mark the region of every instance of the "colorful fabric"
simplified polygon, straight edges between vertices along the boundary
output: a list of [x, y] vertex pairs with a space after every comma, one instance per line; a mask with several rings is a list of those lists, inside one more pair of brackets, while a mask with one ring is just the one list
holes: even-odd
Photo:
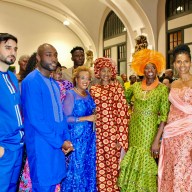
[[72, 89], [74, 87], [72, 82], [71, 82], [67, 80], [63, 80], [61, 81], [65, 89], [68, 90]]
[[69, 163], [67, 167], [67, 173], [66, 177], [63, 182], [61, 188], [61, 192], [96, 192], [96, 136], [95, 132], [93, 128], [93, 122], [87, 121], [79, 122], [76, 118], [92, 115], [95, 109], [95, 104], [92, 98], [88, 92], [86, 98], [79, 95], [73, 90], [68, 90], [67, 94], [63, 104], [64, 114], [66, 115], [71, 139], [71, 141], [75, 150], [69, 155]]
[[192, 139], [192, 99], [191, 101], [192, 93], [192, 89], [186, 87], [182, 89], [172, 88], [169, 97], [171, 104], [168, 122], [164, 129], [163, 137], [161, 147], [160, 153], [159, 168], [158, 177], [159, 191], [165, 192], [180, 191], [184, 191], [188, 192], [192, 191], [192, 166], [191, 161]]
[[118, 182], [122, 192], [157, 192], [157, 165], [154, 159], [151, 155], [151, 146], [157, 133], [158, 129], [158, 124], [161, 122], [166, 122], [169, 109], [168, 90], [166, 86], [162, 84], [160, 84], [154, 89], [150, 91], [143, 91], [141, 87], [141, 82], [135, 82], [126, 92], [126, 97], [129, 103], [130, 103], [133, 94], [135, 99], [134, 104], [134, 110], [131, 116], [129, 127], [129, 148], [127, 153], [121, 163], [120, 168], [120, 174]]
[[104, 58], [99, 58], [95, 60], [94, 65], [94, 69], [95, 77], [98, 78], [100, 77], [100, 72], [102, 68], [107, 67], [111, 69], [112, 77], [112, 79], [115, 79], [116, 77], [117, 69], [116, 71], [116, 66], [114, 62], [114, 61], [111, 60], [113, 59], [102, 57]]
[[95, 101], [96, 105], [96, 112], [97, 116], [96, 127], [96, 133], [97, 141], [96, 139], [97, 149], [97, 185], [98, 191], [107, 192], [118, 192], [119, 190], [117, 183], [117, 179], [119, 172], [119, 166], [120, 156], [121, 150], [127, 151], [128, 145], [128, 118], [129, 120], [128, 112], [128, 108], [124, 94], [124, 91], [121, 85], [117, 82], [114, 82], [106, 86], [100, 85], [96, 85], [91, 87], [90, 92]]
[[142, 49], [144, 50], [139, 51], [134, 54], [132, 63], [131, 64], [131, 68], [138, 74], [136, 75], [143, 76], [144, 74], [144, 69], [146, 65], [150, 63], [155, 64], [155, 65], [157, 69], [158, 74], [160, 74], [164, 70], [166, 65], [164, 56], [160, 53], [154, 50], [146, 49]]

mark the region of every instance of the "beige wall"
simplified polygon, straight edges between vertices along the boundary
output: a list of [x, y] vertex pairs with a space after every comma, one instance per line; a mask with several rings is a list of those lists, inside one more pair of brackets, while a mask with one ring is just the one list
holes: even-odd
[[[36, 51], [38, 46], [46, 42], [51, 44], [56, 47], [58, 53], [58, 57], [61, 64], [69, 67], [73, 65], [71, 58], [70, 50], [75, 46], [83, 46], [81, 41], [70, 29], [65, 26], [59, 21], [49, 16], [44, 14], [22, 6], [10, 4], [5, 2], [0, 2], [0, 32], [6, 32], [10, 33], [14, 35], [18, 38], [18, 54], [17, 59], [23, 54], [27, 54], [31, 55], [35, 51]], [[18, 72], [18, 65], [16, 60], [15, 64], [17, 67]]]
[[184, 26], [189, 25], [192, 23], [192, 14], [187, 14], [189, 15], [186, 15], [182, 17], [177, 18], [169, 21], [168, 24], [168, 30], [169, 30], [180, 27]]

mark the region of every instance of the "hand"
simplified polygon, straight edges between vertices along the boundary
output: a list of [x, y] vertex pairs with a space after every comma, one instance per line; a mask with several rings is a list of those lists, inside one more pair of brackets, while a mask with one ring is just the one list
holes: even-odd
[[5, 151], [3, 147], [0, 146], [0, 158], [3, 157]]
[[121, 147], [120, 143], [117, 142], [116, 144], [116, 148], [118, 149], [122, 148]]
[[72, 143], [69, 141], [65, 141], [62, 146], [62, 151], [63, 151], [65, 155], [72, 151], [74, 151], [74, 149]]
[[88, 121], [95, 122], [96, 120], [96, 115], [95, 114], [93, 115], [87, 116]]
[[151, 153], [152, 157], [156, 158], [155, 159], [159, 157], [159, 150], [160, 148], [159, 141], [154, 141], [151, 148]]

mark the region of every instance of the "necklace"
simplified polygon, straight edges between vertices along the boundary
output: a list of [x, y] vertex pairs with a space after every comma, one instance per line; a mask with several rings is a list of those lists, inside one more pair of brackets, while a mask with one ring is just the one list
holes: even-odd
[[86, 91], [85, 93], [81, 93], [78, 89], [79, 88], [74, 87], [75, 91], [80, 95], [83, 97], [87, 96]]
[[158, 78], [156, 78], [154, 82], [148, 86], [146, 83], [146, 79], [142, 80], [141, 86], [142, 90], [147, 91], [149, 91], [154, 89], [158, 86], [159, 82]]

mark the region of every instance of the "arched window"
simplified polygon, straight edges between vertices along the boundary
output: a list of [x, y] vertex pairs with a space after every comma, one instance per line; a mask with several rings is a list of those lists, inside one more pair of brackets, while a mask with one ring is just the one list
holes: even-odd
[[125, 27], [121, 21], [113, 11], [111, 11], [107, 17], [105, 22], [104, 25], [104, 36], [103, 34], [104, 40], [105, 40], [109, 38], [116, 37], [114, 36], [121, 35], [124, 31], [125, 33]]
[[111, 11], [108, 15], [105, 21], [103, 31], [103, 44], [104, 42], [103, 56], [106, 57], [112, 58], [117, 64], [118, 74], [126, 73], [127, 71], [127, 34], [126, 29], [123, 23], [113, 11]]

